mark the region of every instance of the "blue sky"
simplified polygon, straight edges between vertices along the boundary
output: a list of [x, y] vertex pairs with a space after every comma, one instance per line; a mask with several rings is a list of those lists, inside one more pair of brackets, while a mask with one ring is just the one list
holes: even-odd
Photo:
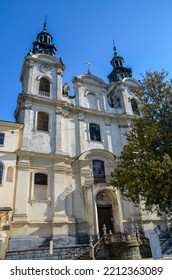
[[67, 68], [63, 78], [63, 82], [67, 82], [72, 86], [71, 81], [72, 77], [87, 72], [86, 62], [91, 62], [91, 73], [101, 78], [106, 82], [108, 82], [107, 76], [112, 70], [110, 63], [113, 53], [113, 46], [112, 42], [114, 39], [118, 52], [125, 58], [125, 67], [132, 67], [133, 73], [133, 77], [137, 79], [141, 78], [140, 73], [144, 74], [146, 70], [167, 70], [172, 77], [172, 0], [84, 0], [48, 0], [0, 0], [0, 30], [1, 42], [0, 46], [1, 62], [0, 72], [1, 94], [0, 120], [15, 121], [13, 116], [16, 104], [18, 94], [21, 93], [21, 85], [19, 81], [23, 60], [30, 48], [38, 33], [42, 31], [45, 15], [47, 15], [47, 28], [53, 37], [53, 42], [58, 47], [57, 58], [62, 57]]

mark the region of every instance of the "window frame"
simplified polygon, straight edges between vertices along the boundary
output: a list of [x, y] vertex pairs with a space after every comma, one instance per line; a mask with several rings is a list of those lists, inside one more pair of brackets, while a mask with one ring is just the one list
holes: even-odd
[[[94, 159], [92, 160], [93, 174], [94, 182], [97, 183], [101, 183], [106, 181], [105, 170], [105, 166], [104, 161], [98, 159]], [[95, 165], [96, 161], [98, 164], [98, 161], [101, 165], [99, 172], [98, 169], [96, 172], [95, 167], [96, 167]], [[99, 174], [97, 173], [98, 171], [99, 173]]]
[[[0, 131], [0, 146], [4, 146], [5, 137], [5, 133], [1, 133]], [[2, 142], [1, 140], [2, 138]]]
[[[101, 142], [101, 134], [100, 125], [93, 123], [89, 123], [89, 132], [90, 140], [93, 141], [97, 142]], [[97, 128], [98, 130], [98, 131], [96, 134], [95, 131]], [[94, 137], [97, 137], [97, 139], [94, 139]], [[93, 131], [94, 129], [94, 133]]]
[[131, 106], [133, 114], [137, 115], [141, 115], [140, 114], [138, 103], [135, 98], [132, 98], [131, 101]]
[[[40, 172], [38, 172], [34, 174], [34, 185], [45, 185], [43, 186], [48, 185], [48, 175], [47, 174]], [[40, 179], [35, 177], [38, 177], [39, 174], [40, 178], [42, 175], [42, 178]]]
[[47, 97], [50, 97], [51, 86], [49, 85], [51, 84], [47, 77], [41, 77], [39, 81], [39, 95]]
[[0, 161], [0, 184], [1, 186], [3, 182], [4, 170], [4, 166], [3, 162]]
[[[35, 174], [34, 172], [33, 183], [33, 199], [31, 200], [36, 201], [49, 201], [48, 196], [48, 175], [45, 173], [40, 172], [36, 172]], [[36, 176], [39, 175], [40, 175], [44, 177], [42, 181], [40, 181], [40, 182], [36, 180]]]
[[[37, 131], [49, 132], [49, 113], [40, 111], [38, 111], [37, 114]], [[47, 117], [47, 119], [42, 117], [41, 116], [41, 115], [45, 117], [46, 115]]]

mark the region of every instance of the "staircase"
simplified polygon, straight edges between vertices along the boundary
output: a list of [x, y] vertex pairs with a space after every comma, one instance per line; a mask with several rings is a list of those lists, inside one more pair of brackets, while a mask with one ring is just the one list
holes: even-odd
[[152, 258], [151, 248], [150, 246], [150, 242], [148, 238], [143, 235], [140, 235], [140, 239], [141, 243], [139, 247], [140, 253], [142, 258]]
[[165, 255], [172, 255], [172, 237], [168, 239], [160, 239], [160, 242], [162, 250], [162, 254]]

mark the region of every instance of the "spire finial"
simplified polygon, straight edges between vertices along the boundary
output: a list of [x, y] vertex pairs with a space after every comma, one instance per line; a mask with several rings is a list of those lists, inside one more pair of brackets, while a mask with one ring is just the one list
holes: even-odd
[[91, 63], [89, 62], [84, 63], [87, 65], [87, 74], [91, 74], [90, 69]]
[[114, 53], [116, 50], [116, 48], [114, 40], [113, 41], [113, 45]]
[[47, 15], [45, 15], [44, 30], [47, 30]]

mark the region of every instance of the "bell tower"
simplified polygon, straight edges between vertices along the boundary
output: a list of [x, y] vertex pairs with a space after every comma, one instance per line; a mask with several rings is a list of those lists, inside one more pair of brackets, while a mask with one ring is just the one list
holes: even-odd
[[[37, 35], [36, 39], [33, 43], [33, 46], [28, 53], [24, 60], [22, 68], [20, 80], [22, 84], [22, 93], [18, 95], [17, 108], [15, 112], [16, 122], [24, 124], [23, 144], [22, 147], [23, 150], [32, 150], [47, 153], [52, 153], [56, 152], [56, 125], [57, 121], [56, 112], [60, 102], [61, 105], [66, 102], [63, 93], [62, 79], [65, 68], [65, 66], [61, 58], [56, 58], [55, 56], [57, 48], [52, 42], [53, 39], [51, 35], [47, 30], [47, 24], [45, 20], [42, 31]], [[39, 137], [44, 143], [40, 145]]]
[[113, 69], [108, 78], [110, 82], [116, 82], [128, 77], [128, 78], [132, 77], [132, 69], [130, 68], [124, 67], [124, 61], [123, 57], [118, 54], [115, 44], [114, 47], [114, 55], [110, 63], [112, 64]]
[[53, 39], [51, 35], [50, 34], [47, 30], [47, 27], [46, 18], [45, 21], [43, 29], [37, 36], [37, 38], [35, 42], [33, 42], [33, 48], [29, 51], [28, 55], [38, 54], [43, 53], [48, 54], [54, 56], [56, 54], [57, 48], [53, 43], [52, 45], [52, 39]]

